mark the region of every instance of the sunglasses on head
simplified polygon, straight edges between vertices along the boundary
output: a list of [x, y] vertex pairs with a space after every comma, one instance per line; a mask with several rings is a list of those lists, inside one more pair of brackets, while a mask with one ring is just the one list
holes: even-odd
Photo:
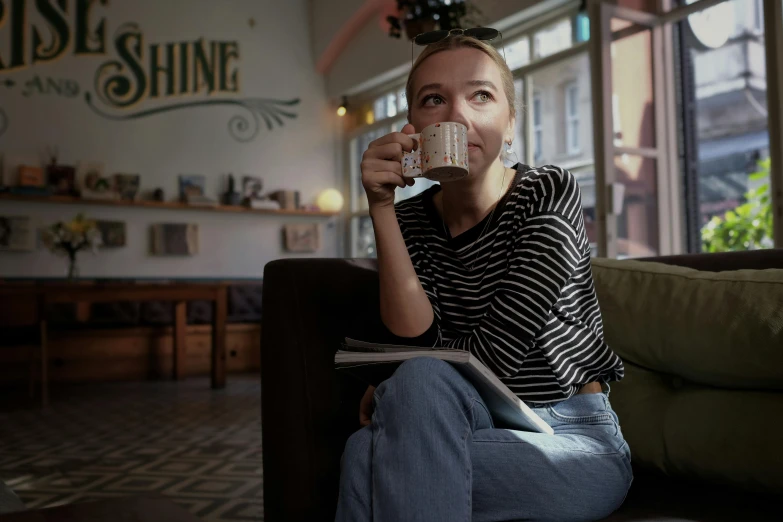
[[476, 27], [467, 29], [456, 28], [449, 30], [438, 30], [422, 33], [416, 36], [413, 41], [416, 45], [423, 46], [430, 45], [436, 43], [452, 36], [462, 35], [484, 41], [491, 41], [502, 35], [497, 29], [482, 27]]
[[501, 40], [501, 50], [505, 61], [505, 50], [502, 44], [502, 33], [496, 29], [483, 27], [477, 27], [466, 29], [457, 28], [449, 30], [439, 30], [431, 31], [419, 34], [412, 40], [411, 47], [411, 64], [414, 64], [414, 44], [421, 46], [426, 46], [436, 43], [453, 36], [464, 36], [474, 38], [481, 41], [492, 41], [499, 37]]

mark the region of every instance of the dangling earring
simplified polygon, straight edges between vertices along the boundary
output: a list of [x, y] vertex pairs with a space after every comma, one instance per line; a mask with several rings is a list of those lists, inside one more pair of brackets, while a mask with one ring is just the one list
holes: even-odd
[[508, 141], [506, 144], [506, 148], [502, 154], [504, 161], [511, 164], [506, 166], [513, 166], [519, 162], [519, 160], [516, 153], [512, 147], [512, 141]]

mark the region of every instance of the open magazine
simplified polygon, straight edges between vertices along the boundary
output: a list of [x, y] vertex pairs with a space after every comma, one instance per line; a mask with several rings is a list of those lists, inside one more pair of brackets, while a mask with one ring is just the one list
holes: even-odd
[[376, 386], [390, 377], [401, 363], [411, 358], [425, 356], [447, 361], [463, 374], [475, 387], [487, 405], [494, 419], [509, 428], [550, 434], [554, 433], [551, 427], [513, 393], [510, 389], [473, 355], [464, 350], [427, 348], [370, 343], [346, 338], [342, 348], [335, 354], [335, 365], [337, 369], [344, 370], [370, 385]]

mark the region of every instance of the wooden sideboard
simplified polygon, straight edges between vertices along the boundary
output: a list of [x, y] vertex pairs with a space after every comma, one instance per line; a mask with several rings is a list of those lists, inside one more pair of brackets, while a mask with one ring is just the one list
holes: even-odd
[[[42, 405], [48, 404], [49, 396], [48, 372], [49, 368], [47, 305], [55, 303], [76, 303], [80, 310], [92, 303], [127, 301], [168, 301], [174, 303], [174, 312], [172, 378], [177, 379], [183, 378], [186, 350], [186, 306], [188, 301], [202, 300], [212, 302], [214, 309], [212, 324], [211, 382], [212, 388], [224, 388], [226, 380], [225, 361], [226, 357], [227, 283], [162, 282], [158, 283], [140, 282], [100, 282], [78, 281], [66, 282], [0, 283], [0, 297], [6, 307], [13, 307], [14, 300], [35, 300], [36, 306], [35, 321], [39, 330], [38, 357], [34, 364], [38, 369]], [[31, 378], [31, 394], [35, 383]]]

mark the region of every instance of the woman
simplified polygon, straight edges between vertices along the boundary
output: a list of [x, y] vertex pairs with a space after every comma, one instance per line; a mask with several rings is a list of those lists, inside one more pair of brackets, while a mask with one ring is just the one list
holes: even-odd
[[[515, 108], [513, 77], [501, 56], [490, 45], [466, 36], [452, 36], [426, 47], [413, 66], [407, 84], [410, 125], [373, 142], [364, 155], [361, 171], [376, 235], [382, 320], [391, 332], [412, 344], [469, 350], [555, 429], [555, 436], [497, 428], [475, 388], [447, 363], [430, 358], [418, 358], [402, 364], [391, 378], [365, 394], [360, 406], [360, 418], [365, 427], [350, 437], [343, 454], [337, 521], [413, 521], [598, 520], [620, 506], [632, 481], [629, 451], [601, 384], [623, 378], [623, 364], [604, 342], [601, 319], [590, 271], [590, 249], [583, 224], [579, 190], [573, 175], [555, 166], [504, 168], [500, 150], [514, 140]], [[400, 155], [416, 146], [408, 135], [436, 122], [460, 122], [468, 127], [470, 176], [435, 187], [394, 206], [394, 190], [413, 182], [401, 176]]]

